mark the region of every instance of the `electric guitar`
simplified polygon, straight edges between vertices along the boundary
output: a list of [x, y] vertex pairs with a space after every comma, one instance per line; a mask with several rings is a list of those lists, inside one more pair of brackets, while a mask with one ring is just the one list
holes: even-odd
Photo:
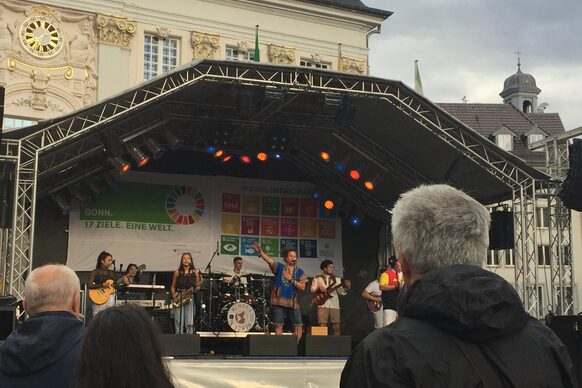
[[91, 301], [95, 304], [100, 305], [104, 304], [108, 299], [110, 295], [112, 295], [116, 290], [114, 285], [114, 281], [112, 279], [108, 279], [103, 287], [96, 289], [90, 289], [88, 293], [89, 293], [89, 297]]
[[370, 311], [375, 312], [379, 311], [381, 310], [383, 306], [381, 301], [379, 301], [367, 300], [367, 306]]
[[328, 300], [334, 297], [330, 294], [337, 289], [345, 286], [350, 281], [342, 279], [340, 283], [334, 286], [330, 285], [326, 290], [327, 291], [322, 291], [318, 289], [314, 292], [314, 296], [312, 297], [311, 306], [316, 305], [320, 306], [324, 304]]

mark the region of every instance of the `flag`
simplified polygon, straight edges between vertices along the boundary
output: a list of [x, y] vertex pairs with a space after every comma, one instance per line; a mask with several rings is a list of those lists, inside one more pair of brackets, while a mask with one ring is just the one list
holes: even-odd
[[254, 61], [256, 62], [260, 62], [260, 57], [259, 40], [258, 33], [259, 29], [259, 25], [256, 25], [255, 38], [255, 42]]
[[418, 59], [414, 61], [415, 64], [414, 73], [414, 90], [421, 95], [424, 95], [422, 83], [418, 67]]

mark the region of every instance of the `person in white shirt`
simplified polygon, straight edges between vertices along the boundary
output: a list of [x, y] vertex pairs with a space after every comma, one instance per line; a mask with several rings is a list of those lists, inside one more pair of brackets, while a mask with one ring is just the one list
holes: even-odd
[[226, 283], [231, 283], [237, 285], [247, 284], [247, 278], [243, 276], [242, 266], [243, 266], [243, 258], [238, 256], [233, 258], [233, 269], [228, 273], [224, 275], [223, 281]]
[[[374, 323], [374, 328], [376, 329], [384, 326], [383, 324], [383, 320], [382, 297], [381, 299], [382, 292], [379, 287], [379, 283], [378, 278], [373, 281], [369, 283], [365, 289], [362, 292], [361, 296], [367, 301], [368, 307], [373, 317]], [[379, 274], [383, 273], [385, 269], [380, 269]]]
[[334, 275], [334, 263], [330, 260], [324, 260], [320, 266], [323, 272], [322, 274], [318, 275], [313, 279], [311, 287], [311, 292], [316, 294], [315, 298], [320, 294], [322, 299], [327, 298], [323, 304], [317, 306], [317, 321], [320, 326], [327, 326], [328, 322], [331, 322], [334, 335], [340, 335], [340, 310], [339, 295], [345, 295], [352, 286], [349, 280], [342, 281], [340, 278]]

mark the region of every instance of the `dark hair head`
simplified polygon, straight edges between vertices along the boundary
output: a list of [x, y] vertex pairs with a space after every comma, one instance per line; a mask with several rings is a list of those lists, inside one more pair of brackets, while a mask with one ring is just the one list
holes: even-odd
[[295, 252], [297, 253], [296, 249], [292, 247], [286, 247], [281, 250], [281, 254], [284, 260], [288, 256], [290, 252]]
[[126, 269], [124, 273], [124, 275], [127, 275], [132, 267], [135, 267], [137, 270], [137, 265], [133, 263], [129, 263], [131, 264], [128, 264]]
[[194, 269], [193, 257], [192, 257], [191, 253], [187, 252], [185, 252], [181, 254], [179, 269], [179, 273], [184, 273], [185, 271], [185, 269], [182, 263], [184, 256], [188, 256], [190, 259], [190, 264], [189, 271], [193, 271]]
[[112, 307], [102, 312], [93, 319], [89, 325], [83, 343], [83, 350], [78, 360], [76, 374], [76, 387], [82, 388], [114, 386], [119, 387], [173, 387], [168, 369], [162, 360], [162, 354], [159, 331], [149, 316], [143, 308], [133, 305], [124, 305], [117, 307]]
[[393, 255], [388, 258], [388, 264], [390, 268], [394, 268], [396, 265], [396, 264], [398, 261], [397, 257], [394, 255]]
[[243, 258], [239, 256], [237, 256], [233, 258], [233, 263], [234, 263], [239, 260], [241, 260], [242, 262]]
[[111, 254], [105, 251], [102, 251], [98, 256], [96, 266], [95, 268], [100, 268], [101, 266], [101, 262], [108, 256], [112, 256]]
[[320, 265], [320, 269], [323, 270], [329, 265], [334, 263], [332, 262], [334, 261], [332, 261], [328, 259], [327, 259], [323, 261], [322, 261]]
[[386, 267], [382, 266], [380, 267], [379, 268], [377, 274], [377, 278], [379, 278], [387, 269]]

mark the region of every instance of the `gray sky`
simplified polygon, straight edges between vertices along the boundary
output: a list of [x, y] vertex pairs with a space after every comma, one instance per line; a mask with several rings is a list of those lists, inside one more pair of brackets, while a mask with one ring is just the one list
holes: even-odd
[[370, 37], [370, 57], [371, 75], [389, 79], [400, 80], [413, 87], [413, 60], [418, 59], [425, 96], [435, 102], [461, 102], [464, 95], [473, 103], [502, 103], [500, 93], [505, 79], [517, 71], [517, 49], [522, 52], [521, 57], [522, 71], [533, 75], [541, 92], [538, 98], [538, 104], [544, 102], [550, 104], [545, 112], [559, 112], [566, 130], [582, 126], [582, 0], [560, 0], [552, 1], [530, 0], [362, 0], [366, 5], [394, 12], [382, 25], [382, 34]]

